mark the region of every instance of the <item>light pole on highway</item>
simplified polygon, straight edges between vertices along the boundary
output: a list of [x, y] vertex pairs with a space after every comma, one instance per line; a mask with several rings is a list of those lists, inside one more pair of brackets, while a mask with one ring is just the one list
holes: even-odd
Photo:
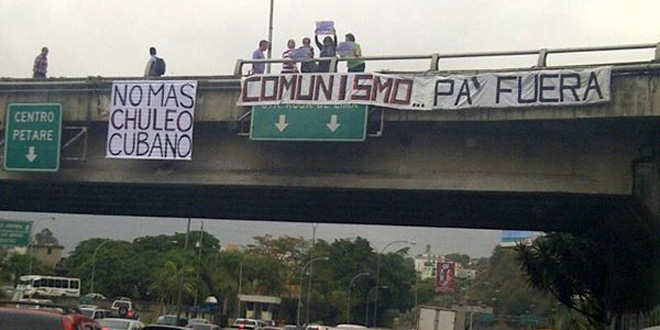
[[368, 272], [364, 272], [356, 275], [351, 279], [349, 284], [348, 291], [347, 303], [346, 320], [347, 323], [350, 323], [350, 307], [351, 293], [351, 289], [353, 284], [356, 279], [362, 276], [368, 276], [372, 275]]
[[101, 247], [108, 243], [112, 241], [108, 239], [99, 244], [95, 249], [92, 258], [92, 270], [90, 282], [91, 282], [90, 287], [90, 293], [94, 293], [95, 272], [95, 262], [96, 256]]
[[[269, 46], [267, 52], [267, 58], [271, 60], [272, 52], [272, 44], [273, 22], [273, 18], [274, 0], [270, 0], [269, 24], [269, 28], [268, 39]], [[267, 73], [271, 73], [271, 65], [269, 62], [267, 65]]]
[[[300, 321], [301, 305], [302, 287], [304, 272], [306, 268], [314, 262], [316, 261], [325, 260], [325, 261], [329, 260], [329, 257], [318, 257], [312, 259], [304, 265], [302, 269], [301, 268], [300, 280], [299, 293], [298, 295], [297, 310], [296, 325], [297, 329], [300, 329]], [[310, 289], [309, 287], [308, 290]]]
[[368, 327], [368, 323], [369, 319], [368, 320], [369, 314], [369, 298], [373, 291], [377, 289], [388, 289], [388, 286], [373, 286], [368, 292], [366, 297], [365, 316], [365, 326]]
[[[395, 244], [407, 244], [413, 246], [417, 243], [415, 241], [401, 240], [396, 240], [389, 243], [385, 245], [381, 251], [377, 256], [377, 264], [376, 283], [376, 287], [380, 287], [380, 264], [381, 256], [388, 247]], [[377, 321], [378, 299], [378, 289], [375, 293], [375, 298], [373, 318], [374, 327], [378, 326], [377, 325]]]

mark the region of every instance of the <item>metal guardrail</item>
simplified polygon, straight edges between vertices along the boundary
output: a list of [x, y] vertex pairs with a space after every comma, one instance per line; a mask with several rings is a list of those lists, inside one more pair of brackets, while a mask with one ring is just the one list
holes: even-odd
[[[534, 50], [510, 51], [483, 52], [463, 53], [454, 53], [442, 54], [438, 53], [423, 55], [374, 56], [370, 56], [360, 57], [365, 61], [387, 61], [410, 60], [430, 60], [429, 71], [439, 71], [439, 62], [441, 59], [458, 58], [493, 57], [538, 55], [536, 68], [542, 68], [547, 67], [547, 57], [551, 54], [574, 53], [600, 52], [626, 50], [647, 49], [655, 49], [655, 55], [653, 61], [660, 61], [660, 42], [657, 43], [636, 44], [613, 46], [590, 47], [542, 49]], [[321, 60], [325, 60], [330, 62], [330, 72], [336, 72], [337, 68], [337, 63], [349, 60], [352, 58], [329, 57], [317, 58], [304, 60], [282, 59], [276, 59], [246, 60], [240, 59], [236, 61], [234, 72], [234, 76], [239, 77], [243, 75], [243, 66], [247, 64], [262, 63], [271, 64], [269, 63], [302, 62], [315, 62]]]

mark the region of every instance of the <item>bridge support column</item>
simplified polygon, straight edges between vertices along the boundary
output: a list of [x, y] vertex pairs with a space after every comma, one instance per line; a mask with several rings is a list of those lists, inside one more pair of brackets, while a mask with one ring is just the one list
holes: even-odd
[[658, 144], [659, 139], [655, 138], [655, 143], [640, 148], [640, 158], [634, 161], [633, 166], [633, 195], [640, 200], [643, 204], [647, 206], [654, 215], [660, 216], [660, 144]]

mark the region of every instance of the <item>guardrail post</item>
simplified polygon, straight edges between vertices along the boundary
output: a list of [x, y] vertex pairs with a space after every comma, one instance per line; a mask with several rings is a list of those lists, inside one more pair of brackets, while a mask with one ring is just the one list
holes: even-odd
[[430, 70], [433, 71], [438, 71], [439, 69], [439, 54], [435, 53], [436, 54], [432, 54], [430, 66]]
[[660, 60], [660, 43], [659, 41], [656, 45], [655, 52], [655, 57], [654, 61], [659, 62]]
[[547, 58], [548, 50], [544, 48], [539, 50], [539, 55], [537, 63], [537, 67], [546, 67], [547, 63]]
[[337, 57], [332, 57], [330, 61], [329, 70], [329, 72], [337, 72], [337, 67], [338, 61]]
[[239, 58], [236, 62], [234, 70], [234, 76], [241, 77], [242, 75], [242, 71], [243, 61], [240, 59]]

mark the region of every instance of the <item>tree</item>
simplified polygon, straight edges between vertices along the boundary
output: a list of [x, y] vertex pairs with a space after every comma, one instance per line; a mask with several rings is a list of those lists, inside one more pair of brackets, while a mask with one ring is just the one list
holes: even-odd
[[632, 201], [608, 217], [580, 232], [570, 233], [551, 233], [534, 241], [532, 245], [518, 245], [516, 249], [530, 283], [535, 287], [549, 292], [566, 306], [583, 314], [594, 328], [603, 328], [610, 324], [616, 315], [648, 311], [660, 303], [660, 239], [657, 234], [660, 230], [660, 222], [643, 207]]

